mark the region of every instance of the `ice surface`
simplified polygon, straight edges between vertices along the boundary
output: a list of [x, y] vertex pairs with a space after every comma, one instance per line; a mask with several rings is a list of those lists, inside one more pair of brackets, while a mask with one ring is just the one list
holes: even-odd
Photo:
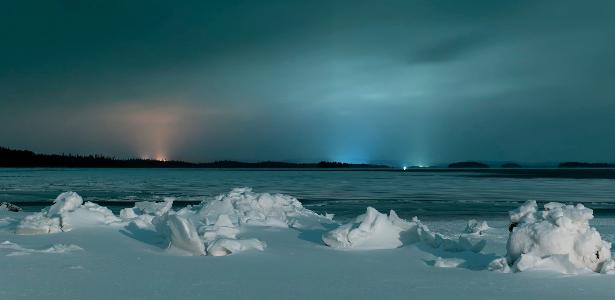
[[593, 218], [593, 211], [579, 203], [575, 206], [552, 202], [544, 205], [544, 211], [539, 211], [535, 201], [529, 201], [510, 213], [511, 226], [512, 230], [507, 243], [507, 254], [506, 258], [513, 271], [523, 271], [535, 268], [552, 270], [564, 273], [576, 273], [586, 269], [598, 272], [602, 270], [605, 263], [610, 264], [611, 256], [611, 243], [603, 240], [597, 230], [589, 225], [589, 221]]

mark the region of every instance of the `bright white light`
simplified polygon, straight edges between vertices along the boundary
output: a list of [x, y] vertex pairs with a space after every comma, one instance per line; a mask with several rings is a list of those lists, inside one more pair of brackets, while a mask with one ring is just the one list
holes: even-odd
[[403, 166], [403, 168], [402, 168], [404, 171], [407, 170], [407, 166]]

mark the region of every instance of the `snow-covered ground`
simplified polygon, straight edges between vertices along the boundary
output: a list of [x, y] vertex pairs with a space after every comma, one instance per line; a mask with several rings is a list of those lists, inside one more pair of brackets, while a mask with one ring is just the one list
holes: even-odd
[[[403, 220], [393, 212], [381, 212], [366, 208], [364, 214], [349, 221], [316, 214], [304, 208], [291, 196], [254, 193], [248, 189], [237, 189], [195, 206], [173, 211], [168, 202], [142, 203], [117, 215], [72, 193], [61, 194], [54, 205], [38, 213], [0, 211], [0, 299], [325, 299], [543, 299], [550, 296], [556, 299], [609, 299], [615, 297], [612, 285], [615, 275], [596, 273], [611, 254], [610, 243], [615, 239], [615, 218], [590, 219], [591, 212], [581, 207], [549, 206], [546, 212], [530, 203], [512, 215], [517, 224], [512, 246], [509, 242], [510, 218], [485, 216], [487, 223], [459, 218], [433, 220], [426, 222], [419, 219]], [[519, 260], [520, 252], [551, 261], [551, 257], [574, 262], [578, 268], [555, 268], [545, 263], [517, 270], [513, 261]], [[510, 272], [493, 271], [493, 261], [506, 257]], [[602, 256], [596, 260], [588, 246], [596, 246]]]

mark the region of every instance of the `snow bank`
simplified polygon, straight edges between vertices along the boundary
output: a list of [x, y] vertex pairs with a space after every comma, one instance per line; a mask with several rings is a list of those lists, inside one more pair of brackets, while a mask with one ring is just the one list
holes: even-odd
[[442, 234], [433, 232], [416, 217], [409, 221], [399, 218], [395, 212], [391, 210], [388, 216], [379, 212], [372, 207], [368, 207], [366, 213], [357, 217], [354, 221], [340, 226], [337, 228], [324, 234], [322, 238], [325, 244], [333, 248], [340, 249], [356, 249], [360, 250], [387, 249], [397, 248], [403, 245], [401, 238], [403, 236], [408, 242], [412, 243], [421, 242], [434, 248], [440, 248], [444, 250], [456, 252], [461, 251], [468, 251], [479, 252], [486, 246], [486, 240], [482, 239], [477, 240], [463, 235], [458, 236], [456, 239], [447, 237]]
[[[575, 273], [587, 269], [597, 272], [607, 272], [611, 263], [611, 243], [602, 240], [599, 232], [594, 228], [589, 226], [589, 222], [593, 217], [593, 211], [580, 204], [575, 206], [552, 202], [544, 205], [544, 211], [538, 211], [538, 207], [535, 201], [529, 201], [515, 210], [510, 212], [511, 230], [508, 241], [505, 262], [511, 266], [512, 271], [523, 271], [534, 268], [547, 269], [565, 273]], [[499, 259], [491, 269], [500, 270], [506, 267], [497, 268], [497, 265], [502, 265], [504, 259]]]
[[103, 224], [110, 224], [120, 221], [108, 208], [89, 202], [83, 203], [83, 199], [75, 192], [66, 192], [61, 194], [56, 198], [51, 206], [42, 210], [38, 213], [31, 214], [22, 219], [15, 230], [17, 234], [27, 235], [56, 233], [70, 230], [75, 226], [89, 226]]
[[400, 233], [409, 229], [412, 225], [398, 217], [392, 209], [388, 216], [371, 207], [368, 207], [366, 213], [359, 216], [352, 222], [343, 225], [333, 230], [326, 233], [321, 237], [324, 243], [333, 248], [340, 249], [359, 249], [363, 250], [380, 249], [391, 249], [399, 247], [403, 244], [400, 239]]
[[482, 235], [490, 228], [485, 220], [480, 222], [474, 219], [470, 219], [472, 220], [469, 220], [464, 231], [465, 233], [469, 234]]
[[7, 254], [7, 256], [11, 256], [28, 255], [34, 253], [59, 253], [59, 254], [72, 252], [77, 251], [84, 251], [81, 247], [71, 244], [67, 245], [63, 244], [55, 244], [48, 248], [42, 249], [41, 250], [26, 248], [19, 245], [15, 243], [9, 241], [5, 241], [0, 244], [0, 250], [7, 250], [12, 251]]

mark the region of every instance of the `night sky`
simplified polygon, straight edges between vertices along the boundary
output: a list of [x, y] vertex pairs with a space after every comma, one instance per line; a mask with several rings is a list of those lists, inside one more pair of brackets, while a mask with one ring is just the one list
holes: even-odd
[[526, 162], [574, 160], [615, 162], [615, 1], [196, 1], [25, 1], [3, 1], [0, 5], [0, 145], [49, 153], [99, 153], [121, 157], [143, 157], [205, 161], [220, 159], [314, 161], [326, 159], [353, 162], [394, 161], [412, 164], [428, 164], [458, 160], [508, 160]]

